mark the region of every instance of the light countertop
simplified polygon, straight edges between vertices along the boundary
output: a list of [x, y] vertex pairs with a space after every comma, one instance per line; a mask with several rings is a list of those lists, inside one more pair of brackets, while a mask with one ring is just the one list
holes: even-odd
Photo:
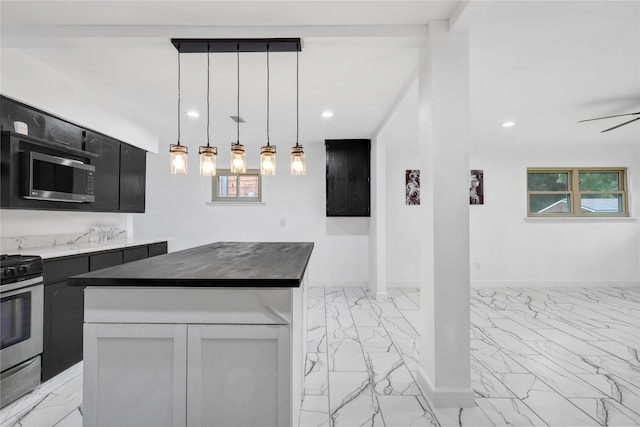
[[169, 238], [134, 238], [132, 239], [121, 239], [96, 243], [79, 243], [68, 245], [61, 245], [45, 247], [28, 248], [20, 249], [11, 249], [6, 251], [6, 254], [37, 255], [45, 259], [75, 255], [123, 248], [162, 242], [172, 240]]

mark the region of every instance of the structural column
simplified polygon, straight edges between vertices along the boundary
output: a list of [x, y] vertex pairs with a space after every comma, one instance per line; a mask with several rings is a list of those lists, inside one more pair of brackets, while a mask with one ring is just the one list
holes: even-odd
[[426, 45], [421, 49], [419, 71], [419, 116], [421, 172], [421, 207], [423, 220], [420, 227], [421, 255], [421, 356], [418, 377], [420, 386], [435, 406], [450, 407], [473, 406], [473, 394], [470, 383], [469, 319], [470, 315], [469, 220], [469, 158], [468, 154], [469, 136], [469, 70], [468, 33], [450, 33], [447, 20], [429, 23]]
[[386, 157], [386, 145], [381, 138], [376, 138], [372, 141], [371, 154], [371, 206], [369, 250], [369, 294], [379, 300], [385, 300], [387, 293], [386, 254], [387, 250], [386, 237]]

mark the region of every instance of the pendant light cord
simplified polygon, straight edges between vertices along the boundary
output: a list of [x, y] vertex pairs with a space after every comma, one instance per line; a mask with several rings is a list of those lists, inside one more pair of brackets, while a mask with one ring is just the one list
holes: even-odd
[[180, 117], [181, 113], [180, 108], [181, 103], [180, 100], [180, 82], [181, 78], [180, 69], [180, 52], [178, 51], [177, 61], [178, 79], [178, 85], [177, 98], [178, 102], [177, 109], [177, 114], [178, 132], [177, 130], [178, 138], [177, 144], [179, 147], [180, 143]]
[[207, 147], [210, 147], [210, 55], [209, 48], [208, 46], [207, 53], [207, 108]]
[[269, 124], [270, 122], [270, 75], [269, 56], [269, 47], [267, 46], [266, 64], [267, 64], [267, 100], [267, 122], [266, 126], [267, 134], [267, 146], [271, 145], [270, 144]]
[[299, 53], [297, 49], [296, 51], [296, 147], [300, 146], [299, 145]]
[[240, 68], [239, 53], [240, 47], [238, 44], [237, 49], [237, 103], [237, 144], [239, 144], [239, 139], [240, 119], [240, 113], [239, 115], [240, 109]]

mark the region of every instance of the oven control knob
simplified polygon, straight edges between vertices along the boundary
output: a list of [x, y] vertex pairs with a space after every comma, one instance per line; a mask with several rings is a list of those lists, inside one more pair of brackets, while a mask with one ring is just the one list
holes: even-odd
[[22, 265], [17, 268], [17, 273], [21, 275], [27, 274], [28, 270], [29, 269], [27, 265]]
[[4, 275], [7, 277], [11, 277], [16, 276], [16, 271], [15, 267], [6, 267], [4, 271]]

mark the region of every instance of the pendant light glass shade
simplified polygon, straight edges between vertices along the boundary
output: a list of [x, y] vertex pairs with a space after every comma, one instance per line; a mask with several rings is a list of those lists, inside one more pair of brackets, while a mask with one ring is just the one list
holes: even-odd
[[210, 54], [207, 52], [207, 146], [199, 146], [200, 168], [200, 175], [205, 176], [216, 176], [216, 169], [217, 147], [212, 147], [210, 144], [209, 130], [210, 126], [210, 104], [209, 100], [210, 96]]
[[231, 148], [231, 155], [230, 168], [232, 173], [242, 174], [246, 173], [246, 153], [245, 149], [243, 145], [238, 143], [232, 143]]
[[299, 145], [291, 148], [290, 162], [291, 168], [291, 175], [296, 176], [301, 176], [306, 175], [306, 163], [304, 151], [303, 147]]
[[178, 103], [177, 104], [177, 132], [178, 136], [177, 140], [177, 144], [170, 144], [170, 169], [172, 174], [186, 174], [187, 172], [188, 151], [187, 147], [180, 144], [180, 67], [180, 52], [178, 52], [177, 77], [178, 77], [177, 92]]
[[267, 145], [262, 147], [260, 153], [260, 171], [261, 175], [275, 175], [276, 167], [276, 146]]
[[290, 167], [291, 175], [296, 176], [302, 176], [306, 175], [306, 161], [303, 146], [299, 144], [299, 55], [296, 50], [296, 145], [291, 148], [290, 163]]
[[204, 176], [216, 176], [216, 168], [217, 148], [209, 146], [201, 146], [199, 150], [200, 160], [200, 174]]
[[188, 150], [186, 146], [183, 146], [179, 144], [170, 144], [170, 165], [172, 174], [187, 174], [187, 160]]

